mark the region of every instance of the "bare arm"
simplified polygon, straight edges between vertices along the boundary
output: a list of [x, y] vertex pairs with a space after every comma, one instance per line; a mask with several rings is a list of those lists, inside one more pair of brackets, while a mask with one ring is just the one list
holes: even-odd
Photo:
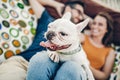
[[54, 0], [39, 0], [37, 1], [41, 3], [39, 4], [46, 5], [50, 6], [54, 8], [59, 7], [59, 5], [63, 5], [63, 4]]
[[44, 10], [44, 7], [37, 1], [39, 0], [29, 0], [31, 6], [37, 18], [40, 18]]
[[34, 11], [37, 18], [40, 18], [45, 8], [43, 7], [46, 5], [50, 6], [56, 9], [60, 16], [61, 14], [60, 15], [61, 11], [61, 7], [65, 6], [63, 4], [53, 0], [29, 0], [30, 3], [33, 10]]
[[112, 49], [112, 52], [111, 50], [107, 58], [104, 66], [102, 70], [102, 71], [97, 70], [91, 67], [91, 69], [95, 78], [98, 80], [107, 80], [107, 79], [109, 76], [113, 67], [115, 57], [115, 53]]

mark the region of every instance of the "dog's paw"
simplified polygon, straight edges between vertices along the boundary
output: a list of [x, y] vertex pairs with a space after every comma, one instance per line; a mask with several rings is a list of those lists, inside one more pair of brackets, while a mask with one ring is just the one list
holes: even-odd
[[49, 53], [49, 56], [51, 60], [58, 63], [59, 61], [59, 55], [58, 54], [53, 52], [54, 53]]

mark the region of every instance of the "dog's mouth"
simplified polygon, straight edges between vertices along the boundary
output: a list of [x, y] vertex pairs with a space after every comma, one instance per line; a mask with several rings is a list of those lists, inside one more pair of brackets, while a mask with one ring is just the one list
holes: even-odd
[[71, 45], [72, 44], [64, 45], [60, 46], [49, 41], [45, 41], [47, 42], [41, 42], [40, 45], [47, 48], [52, 51], [60, 50], [69, 48]]

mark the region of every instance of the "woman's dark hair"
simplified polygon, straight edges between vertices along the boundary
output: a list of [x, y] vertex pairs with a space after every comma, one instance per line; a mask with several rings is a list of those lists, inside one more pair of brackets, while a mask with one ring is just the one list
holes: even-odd
[[112, 18], [108, 13], [104, 12], [100, 12], [96, 15], [99, 16], [97, 15], [104, 17], [107, 21], [107, 32], [104, 36], [102, 42], [104, 45], [108, 47], [112, 45], [111, 44], [113, 39], [113, 19]]

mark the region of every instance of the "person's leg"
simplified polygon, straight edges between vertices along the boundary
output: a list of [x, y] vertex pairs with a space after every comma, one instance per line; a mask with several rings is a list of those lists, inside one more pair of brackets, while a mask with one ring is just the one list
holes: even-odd
[[29, 64], [27, 75], [26, 80], [52, 80], [54, 77], [58, 68], [59, 68], [59, 64], [57, 63], [52, 62], [48, 56], [48, 54], [44, 51], [43, 53], [43, 51], [40, 53], [38, 53], [31, 58]]
[[62, 65], [57, 72], [54, 80], [87, 80], [85, 70], [84, 72], [83, 66], [82, 68], [79, 64], [78, 66], [78, 63], [72, 61], [68, 61], [62, 64]]
[[0, 64], [0, 80], [25, 80], [26, 76], [26, 74], [28, 66], [28, 62], [23, 58], [19, 56], [20, 57], [16, 56], [13, 56], [9, 58]]

